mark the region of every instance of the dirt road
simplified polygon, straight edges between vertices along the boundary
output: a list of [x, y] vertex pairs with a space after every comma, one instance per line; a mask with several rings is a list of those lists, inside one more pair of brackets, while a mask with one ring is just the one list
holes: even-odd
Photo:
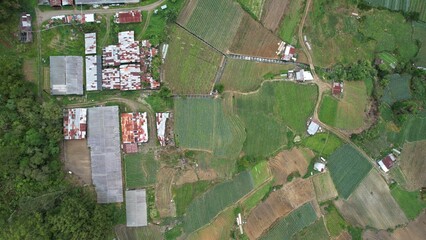
[[124, 8], [119, 8], [103, 9], [103, 8], [87, 10], [79, 10], [77, 6], [76, 9], [72, 10], [62, 10], [42, 11], [37, 8], [36, 7], [37, 23], [40, 26], [43, 22], [55, 16], [61, 15], [76, 14], [82, 14], [80, 13], [87, 14], [95, 13], [102, 14], [108, 14], [110, 15], [115, 13], [119, 11], [138, 10], [145, 11], [149, 11], [153, 10], [161, 5], [166, 0], [160, 0], [158, 1], [153, 3], [145, 6], [139, 6]]

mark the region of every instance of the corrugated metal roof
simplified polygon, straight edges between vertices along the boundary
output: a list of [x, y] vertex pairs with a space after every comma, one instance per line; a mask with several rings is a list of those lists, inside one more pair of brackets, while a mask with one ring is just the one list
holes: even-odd
[[92, 55], [90, 56], [86, 56], [85, 61], [86, 59], [86, 91], [94, 91], [101, 90], [102, 88], [102, 73], [100, 63], [100, 56]]
[[157, 133], [157, 137], [159, 141], [161, 146], [166, 146], [166, 140], [165, 136], [166, 128], [166, 123], [170, 113], [166, 112], [167, 113], [156, 113], [156, 121]]
[[106, 68], [102, 69], [102, 88], [105, 89], [120, 89], [120, 74], [118, 69], [116, 68]]
[[66, 140], [79, 139], [85, 139], [86, 137], [87, 123], [87, 109], [83, 108], [76, 108], [74, 109], [64, 109], [64, 114], [63, 123], [64, 129], [63, 128], [64, 135], [64, 139]]
[[138, 227], [147, 226], [148, 223], [147, 218], [147, 210], [146, 195], [146, 191], [145, 189], [141, 189], [139, 190], [134, 190], [126, 191], [126, 211], [127, 227]]
[[89, 127], [88, 132], [88, 146], [90, 147], [92, 176], [92, 181], [95, 186], [97, 194], [97, 199], [98, 203], [104, 203], [123, 202], [123, 194], [122, 171], [121, 162], [120, 141], [119, 118], [119, 110], [117, 106], [111, 106], [109, 107], [101, 107], [89, 108], [88, 123]]
[[50, 79], [51, 95], [83, 95], [83, 57], [79, 56], [50, 56]]
[[129, 90], [137, 90], [141, 89], [141, 80], [140, 65], [138, 64], [129, 64], [125, 65], [120, 65], [120, 90], [126, 91]]
[[89, 5], [98, 4], [110, 4], [127, 3], [137, 3], [141, 1], [139, 0], [75, 0], [75, 4], [91, 4]]
[[85, 54], [96, 54], [96, 33], [85, 33]]
[[148, 132], [147, 113], [145, 112], [142, 113], [139, 112], [135, 113], [121, 113], [121, 118], [122, 142], [126, 144], [127, 143], [144, 143], [148, 141]]
[[115, 21], [118, 23], [137, 23], [142, 21], [142, 16], [141, 11], [131, 10], [133, 11], [120, 12], [116, 13], [115, 16]]

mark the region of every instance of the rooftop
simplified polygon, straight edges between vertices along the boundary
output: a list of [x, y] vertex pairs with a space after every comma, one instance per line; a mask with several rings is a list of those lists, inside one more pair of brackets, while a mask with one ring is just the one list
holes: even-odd
[[82, 4], [82, 5], [86, 4], [90, 5], [97, 4], [111, 4], [128, 3], [137, 3], [141, 1], [139, 0], [75, 0], [75, 4], [78, 5]]
[[126, 65], [120, 65], [120, 90], [125, 90], [123, 91], [132, 90], [137, 90], [141, 89], [141, 82], [140, 65], [138, 64], [128, 64]]
[[83, 58], [80, 56], [50, 56], [50, 86], [52, 95], [83, 95]]
[[110, 45], [103, 48], [102, 60], [102, 64], [104, 67], [113, 66], [120, 66], [119, 51], [120, 50], [117, 45]]
[[85, 54], [96, 54], [96, 33], [85, 33]]
[[97, 194], [97, 199], [98, 203], [106, 203], [123, 202], [123, 192], [122, 173], [119, 130], [119, 110], [117, 106], [111, 106], [107, 107], [99, 107], [89, 108], [88, 113], [88, 125], [90, 126], [88, 130], [88, 145], [90, 149], [91, 158], [92, 180], [94, 186]]
[[87, 109], [83, 108], [76, 108], [74, 109], [64, 109], [63, 126], [64, 138], [65, 140], [80, 139], [85, 139], [86, 137], [87, 125]]
[[120, 89], [120, 74], [118, 69], [116, 68], [106, 68], [102, 69], [102, 88], [105, 89]]
[[122, 140], [123, 144], [132, 143], [144, 143], [148, 141], [148, 132], [147, 113], [145, 112], [141, 113], [121, 113], [121, 120]]
[[308, 129], [307, 131], [309, 135], [313, 135], [316, 134], [319, 129], [320, 126], [314, 121], [311, 121], [309, 124]]
[[115, 21], [118, 23], [134, 23], [141, 22], [142, 20], [142, 16], [141, 11], [131, 10], [133, 11], [120, 12], [116, 13], [115, 16]]
[[166, 146], [166, 139], [165, 135], [166, 131], [166, 122], [169, 117], [170, 113], [166, 113], [156, 113], [156, 118], [157, 136], [161, 146]]
[[102, 68], [100, 65], [101, 57], [95, 55], [85, 56], [86, 64], [86, 91], [93, 91], [102, 90]]
[[136, 227], [147, 226], [147, 212], [146, 193], [145, 189], [142, 189], [138, 190], [132, 190], [126, 191], [126, 211], [127, 227]]

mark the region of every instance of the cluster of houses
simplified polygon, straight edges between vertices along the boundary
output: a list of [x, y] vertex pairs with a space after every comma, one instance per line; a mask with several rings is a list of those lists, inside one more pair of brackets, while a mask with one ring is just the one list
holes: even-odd
[[391, 168], [395, 165], [397, 159], [395, 155], [399, 155], [402, 153], [396, 149], [392, 149], [392, 153], [389, 154], [382, 159], [377, 161], [378, 166], [379, 164], [380, 169], [382, 169], [385, 173], [389, 172]]
[[20, 33], [19, 38], [20, 36], [20, 41], [24, 43], [28, 43], [33, 41], [32, 25], [31, 20], [32, 22], [32, 18], [31, 15], [27, 13], [23, 13], [21, 16], [20, 21]]
[[[80, 14], [60, 15], [51, 17], [51, 19], [49, 23], [50, 24], [54, 23], [54, 21], [59, 21], [62, 23], [67, 24], [76, 23], [80, 24], [91, 23], [97, 22], [95, 23], [100, 23], [100, 21], [96, 21], [95, 14], [93, 13], [89, 14]], [[49, 27], [49, 25], [46, 26]]]
[[278, 43], [278, 49], [276, 52], [280, 59], [284, 61], [292, 61], [296, 62], [297, 59], [296, 59], [295, 55], [296, 51], [295, 47], [282, 41]]
[[[119, 44], [115, 45], [110, 45], [104, 48], [102, 56], [96, 54], [96, 33], [85, 33], [85, 55], [86, 91], [97, 91], [105, 89], [117, 89], [125, 91], [142, 89], [142, 82], [147, 83], [145, 88], [154, 89], [160, 88], [160, 82], [154, 79], [151, 72], [151, 67], [153, 59], [158, 53], [157, 47], [152, 46], [148, 39], [141, 42], [134, 40], [134, 31], [127, 31], [118, 33]], [[52, 95], [83, 95], [83, 58], [79, 56], [50, 56], [50, 86]]]
[[299, 70], [292, 70], [288, 71], [287, 75], [287, 79], [294, 81], [303, 82], [309, 82], [314, 80], [312, 73], [309, 71], [303, 70], [305, 69], [301, 69]]
[[64, 6], [87, 5], [98, 5], [117, 4], [138, 3], [141, 1], [139, 0], [38, 0], [39, 5], [49, 5], [53, 8], [60, 8]]
[[[88, 146], [90, 150], [92, 181], [96, 191], [98, 203], [112, 203], [123, 202], [123, 191], [121, 157], [121, 150], [126, 153], [133, 153], [138, 152], [138, 145], [148, 142], [148, 128], [147, 113], [143, 112], [129, 113], [123, 113], [119, 116], [119, 109], [116, 105], [107, 107], [77, 108], [64, 110], [63, 121], [63, 127], [64, 139], [69, 141], [76, 140], [83, 140], [87, 139]], [[125, 191], [126, 200], [127, 226], [132, 227], [147, 226], [147, 216], [146, 193], [145, 189], [138, 189]], [[167, 121], [172, 115], [167, 112], [165, 113], [156, 113], [157, 136], [161, 146], [167, 146], [169, 138], [166, 135], [166, 129]], [[120, 141], [120, 123], [121, 121], [121, 144]]]

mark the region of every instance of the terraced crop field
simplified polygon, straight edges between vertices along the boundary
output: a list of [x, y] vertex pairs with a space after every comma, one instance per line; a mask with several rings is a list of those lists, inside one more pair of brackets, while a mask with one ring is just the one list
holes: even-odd
[[312, 224], [296, 234], [290, 239], [295, 240], [328, 240], [329, 238], [327, 230], [324, 224], [324, 222], [323, 218], [321, 218]]
[[260, 19], [261, 16], [263, 11], [263, 7], [265, 3], [266, 0], [237, 0], [243, 7], [243, 8], [248, 10], [248, 12], [252, 14], [258, 19]]
[[422, 43], [416, 57], [414, 59], [417, 66], [425, 67], [426, 69], [426, 23], [422, 22], [414, 22], [413, 25], [414, 32], [413, 34], [413, 38], [418, 40]]
[[125, 170], [126, 188], [136, 188], [154, 184], [156, 180], [156, 175], [159, 168], [159, 162], [155, 160], [153, 152], [151, 152], [144, 154], [140, 153], [136, 154], [131, 154], [125, 155], [124, 160], [125, 166]]
[[394, 102], [408, 99], [411, 97], [411, 93], [410, 86], [411, 75], [405, 74], [399, 75], [401, 74], [393, 74], [393, 75], [386, 76], [389, 81], [389, 83], [385, 89], [383, 94], [382, 101], [386, 102], [387, 104], [392, 105]]
[[419, 19], [423, 21], [426, 21], [426, 1], [422, 0], [364, 0], [364, 3], [365, 2], [372, 6], [377, 7], [382, 7], [387, 8], [391, 10], [397, 11], [412, 12], [419, 12], [420, 14]]
[[210, 222], [219, 212], [234, 203], [252, 190], [254, 186], [252, 177], [249, 172], [243, 172], [235, 177], [231, 180], [217, 185], [210, 190], [194, 200], [188, 207], [188, 210], [183, 220], [183, 226], [185, 233], [191, 233]]
[[265, 240], [271, 240], [290, 239], [293, 235], [301, 230], [306, 227], [312, 224], [317, 218], [315, 211], [311, 203], [306, 203], [306, 204], [297, 209], [292, 212], [287, 216], [279, 220], [268, 232], [263, 235], [260, 239]]
[[336, 150], [328, 159], [328, 167], [330, 171], [334, 184], [340, 196], [346, 199], [350, 196], [352, 192], [356, 189], [359, 184], [369, 172], [372, 167], [369, 161], [360, 153], [350, 145], [344, 145]]
[[178, 18], [177, 22], [182, 25], [197, 36], [201, 38], [216, 48], [222, 51], [226, 51], [232, 43], [244, 14], [244, 12], [236, 1], [224, 0], [217, 0], [213, 1], [209, 0], [189, 0]]
[[171, 35], [168, 53], [164, 66], [164, 72], [165, 82], [175, 94], [208, 94], [212, 89], [215, 76], [218, 69], [219, 68], [222, 55], [218, 52], [183, 29], [177, 26], [173, 26], [171, 29]]
[[236, 158], [241, 150], [245, 137], [243, 126], [238, 120], [235, 115], [226, 112], [223, 101], [219, 99], [205, 98], [180, 98], [175, 100], [175, 132], [177, 144], [182, 147], [188, 149], [212, 152], [215, 157]]

